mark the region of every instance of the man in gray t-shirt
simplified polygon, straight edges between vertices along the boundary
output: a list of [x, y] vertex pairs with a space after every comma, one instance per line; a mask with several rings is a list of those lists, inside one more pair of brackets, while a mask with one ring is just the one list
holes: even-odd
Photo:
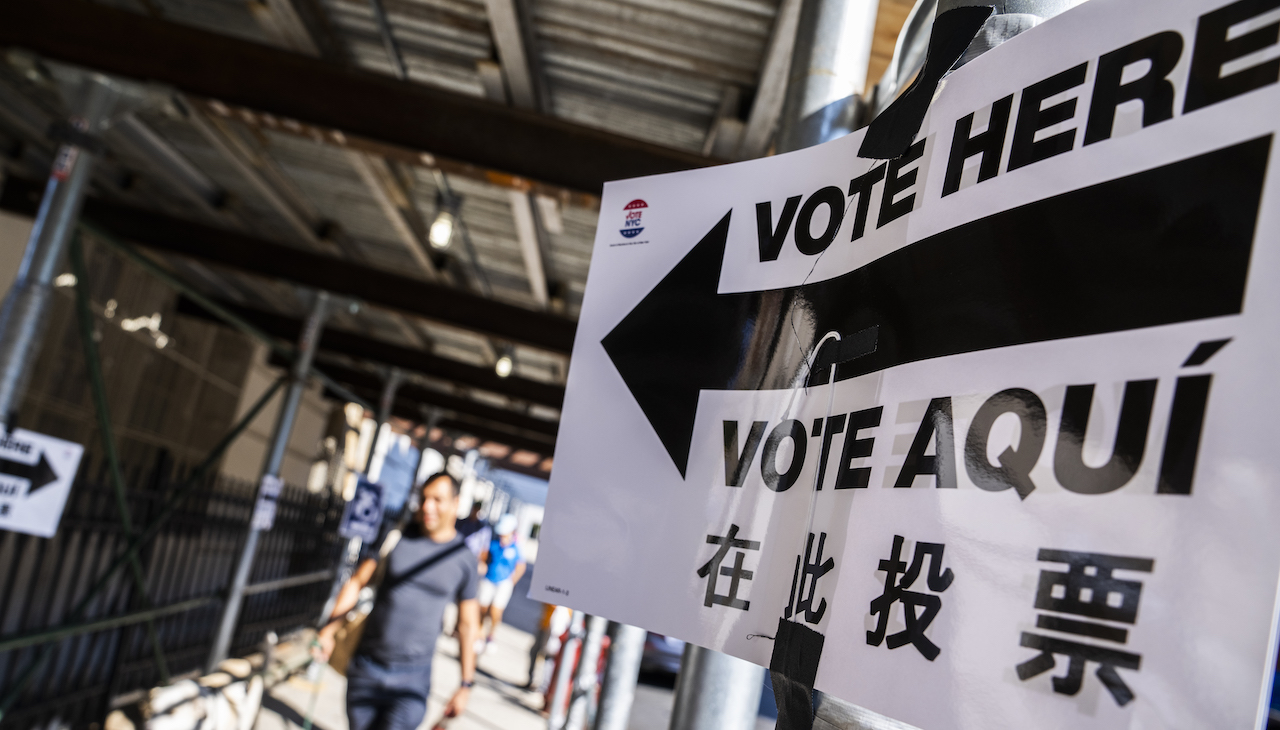
[[[347, 708], [350, 730], [416, 730], [425, 716], [430, 680], [431, 662], [447, 604], [457, 601], [462, 685], [446, 707], [446, 717], [458, 716], [465, 710], [475, 672], [474, 642], [479, 632], [479, 611], [476, 599], [478, 576], [476, 559], [455, 530], [459, 485], [449, 474], [441, 473], [428, 478], [422, 485], [422, 503], [415, 520], [389, 554], [374, 606], [368, 617], [360, 644], [347, 669]], [[333, 615], [341, 618], [354, 607], [361, 589], [370, 583], [377, 568], [377, 560], [369, 559], [362, 563], [340, 593]], [[334, 620], [319, 633], [325, 656], [332, 650], [333, 638], [342, 621]]]

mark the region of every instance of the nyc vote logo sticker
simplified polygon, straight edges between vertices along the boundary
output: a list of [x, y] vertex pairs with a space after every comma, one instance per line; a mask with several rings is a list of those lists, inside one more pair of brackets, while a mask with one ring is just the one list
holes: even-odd
[[643, 230], [643, 225], [642, 218], [644, 210], [648, 208], [648, 204], [643, 199], [636, 199], [628, 203], [624, 208], [625, 214], [624, 225], [620, 232], [622, 236], [628, 239], [636, 238]]

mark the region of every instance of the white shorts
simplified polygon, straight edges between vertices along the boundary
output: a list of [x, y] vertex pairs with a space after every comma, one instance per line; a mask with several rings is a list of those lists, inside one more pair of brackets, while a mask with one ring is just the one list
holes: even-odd
[[508, 578], [495, 584], [487, 579], [481, 579], [477, 592], [477, 597], [479, 604], [482, 608], [487, 608], [492, 605], [500, 610], [505, 610], [513, 594], [513, 582]]

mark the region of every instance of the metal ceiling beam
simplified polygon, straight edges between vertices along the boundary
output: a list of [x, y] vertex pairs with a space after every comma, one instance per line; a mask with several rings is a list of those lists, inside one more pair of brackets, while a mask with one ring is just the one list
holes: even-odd
[[543, 257], [538, 238], [538, 230], [530, 194], [526, 192], [512, 190], [508, 192], [518, 241], [530, 286], [531, 293], [540, 306], [544, 309], [549, 305], [549, 293]]
[[716, 114], [704, 142], [703, 151], [704, 155], [726, 159], [736, 159], [745, 127], [745, 123], [739, 118], [739, 109], [741, 98], [741, 91], [737, 86], [729, 84], [725, 86]]
[[802, 0], [783, 0], [779, 5], [773, 31], [763, 65], [754, 103], [739, 146], [737, 159], [753, 159], [763, 156], [767, 151], [780, 120], [786, 94], [799, 19]]
[[[404, 385], [404, 391], [397, 395], [397, 399], [408, 400], [416, 406], [437, 407], [471, 419], [478, 423], [491, 422], [495, 428], [505, 427], [514, 430], [524, 431], [539, 438], [548, 436], [553, 442], [558, 432], [558, 422], [543, 420], [477, 402], [414, 385]], [[372, 389], [364, 387], [352, 386], [357, 394], [363, 396]], [[325, 367], [333, 367], [331, 362]]]
[[502, 68], [499, 63], [488, 59], [482, 59], [476, 62], [476, 68], [486, 98], [496, 103], [507, 104], [507, 90]]
[[535, 81], [535, 65], [526, 43], [526, 37], [517, 0], [484, 0], [493, 38], [511, 99], [513, 105], [522, 109], [539, 110], [538, 86]]
[[229, 128], [226, 122], [215, 118], [207, 117], [197, 109], [191, 109], [186, 119], [207, 143], [226, 161], [255, 192], [287, 225], [293, 232], [296, 239], [316, 249], [337, 248], [321, 241], [317, 232], [319, 228], [314, 211], [301, 209], [305, 203], [301, 196], [281, 185], [282, 174], [270, 175], [269, 162], [263, 159]]
[[388, 59], [398, 78], [408, 80], [409, 76], [408, 69], [398, 43], [395, 37], [390, 20], [381, 0], [369, 0]]
[[[273, 115], [237, 105], [229, 105], [213, 100], [198, 100], [193, 96], [187, 96], [187, 101], [193, 101], [209, 115], [231, 119], [266, 133], [290, 136], [319, 144], [365, 152], [401, 165], [417, 167], [466, 178], [499, 187], [533, 192], [537, 195], [554, 198], [568, 205], [598, 211], [599, 202], [598, 193], [590, 193], [498, 171], [488, 167], [411, 149], [407, 147], [347, 134], [335, 129], [293, 119], [283, 120]], [[505, 105], [505, 95], [498, 100]], [[501, 68], [493, 64], [500, 76]]]
[[[505, 456], [487, 455], [481, 457], [489, 463], [490, 469], [497, 469], [515, 472], [545, 480], [549, 479], [550, 469], [544, 469], [543, 465], [547, 463], [547, 458], [543, 458], [532, 466], [513, 462], [510, 458], [520, 451], [505, 444], [495, 444], [511, 449]], [[457, 448], [450, 439], [446, 436], [440, 439], [429, 442], [429, 447], [446, 456], [457, 454], [465, 459], [466, 451]], [[482, 448], [486, 442], [482, 441], [477, 448]]]
[[[505, 430], [492, 424], [467, 418], [441, 418], [436, 423], [437, 427], [474, 436], [483, 440], [494, 441], [514, 448], [527, 450], [550, 457], [554, 453], [555, 441], [554, 437], [546, 438], [535, 435], [526, 435]], [[422, 422], [422, 413], [416, 401], [407, 398], [399, 397], [393, 402], [392, 415], [414, 422]], [[346, 401], [344, 397], [326, 388], [323, 393], [324, 397], [337, 401]]]
[[348, 65], [350, 61], [350, 54], [344, 41], [335, 30], [320, 0], [288, 0], [296, 16], [304, 27], [308, 36], [317, 49], [320, 56], [329, 61], [341, 65]]
[[287, 0], [260, 0], [247, 3], [250, 12], [263, 30], [277, 43], [296, 52], [312, 56], [321, 55], [318, 45], [311, 36], [295, 7]]
[[406, 191], [401, 190], [395, 182], [385, 161], [361, 151], [348, 149], [346, 153], [349, 163], [365, 185], [397, 237], [428, 279], [439, 279], [439, 273], [427, 253], [427, 244], [420, 236], [421, 222], [416, 230], [413, 224], [416, 213]]
[[131, 113], [120, 118], [108, 132], [108, 139], [115, 145], [123, 145], [146, 164], [146, 172], [156, 176], [172, 191], [193, 203], [209, 217], [215, 219], [230, 217], [227, 207], [228, 193], [193, 164], [160, 135], [135, 114]]
[[707, 166], [713, 160], [558, 120], [547, 116], [372, 73], [340, 68], [329, 62], [81, 0], [0, 0], [0, 45], [23, 47], [48, 57], [121, 76], [170, 84], [188, 93], [401, 146], [480, 165], [577, 190], [598, 194], [605, 181]]
[[[554, 440], [548, 442], [524, 437], [487, 427], [482, 424], [456, 419], [442, 418], [436, 425], [443, 429], [472, 435], [481, 439], [500, 443], [518, 449], [527, 450], [545, 456], [553, 456], [555, 447]], [[408, 402], [398, 401], [393, 408], [393, 413], [399, 417], [408, 418], [411, 411], [415, 406]]]
[[[426, 388], [416, 384], [405, 382], [397, 389], [397, 399], [406, 399], [429, 408], [436, 407], [462, 415], [470, 416], [514, 429], [518, 429], [554, 438], [558, 432], [559, 423], [522, 414], [511, 410], [493, 406], [470, 399]], [[384, 379], [377, 374], [335, 364], [331, 361], [325, 361], [324, 372], [336, 381], [350, 388], [358, 395], [364, 396], [369, 392], [376, 401], [381, 391]], [[282, 366], [288, 364], [282, 358], [273, 357], [271, 365]]]
[[[174, 218], [126, 205], [88, 198], [82, 215], [116, 236], [151, 249], [195, 258], [266, 277], [275, 278], [360, 299], [372, 304], [453, 326], [559, 353], [570, 354], [577, 323], [565, 317], [521, 308], [446, 286], [404, 276], [226, 230]], [[0, 196], [0, 209], [34, 217], [43, 189], [41, 183], [9, 177]]]
[[[502, 379], [489, 367], [480, 367], [419, 350], [329, 327], [324, 330], [318, 346], [322, 352], [336, 353], [352, 358], [390, 366], [427, 376], [558, 409], [562, 407], [565, 387], [512, 376]], [[225, 307], [242, 319], [268, 334], [288, 340], [296, 340], [304, 320], [223, 303]], [[178, 300], [177, 313], [219, 322], [198, 304], [184, 297]]]

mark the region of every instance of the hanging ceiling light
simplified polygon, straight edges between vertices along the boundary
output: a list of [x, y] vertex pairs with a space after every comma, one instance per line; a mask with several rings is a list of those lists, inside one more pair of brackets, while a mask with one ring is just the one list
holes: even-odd
[[439, 250], [445, 250], [450, 246], [457, 220], [458, 212], [461, 202], [461, 198], [451, 194], [442, 192], [437, 195], [437, 214], [429, 229], [428, 240], [431, 246]]
[[513, 372], [514, 363], [512, 357], [508, 354], [503, 354], [497, 361], [495, 365], [495, 371], [498, 376], [504, 378], [508, 377]]
[[447, 211], [442, 210], [437, 215], [430, 228], [429, 237], [429, 241], [432, 246], [438, 249], [446, 249], [450, 244], [453, 232], [454, 222], [454, 216]]

